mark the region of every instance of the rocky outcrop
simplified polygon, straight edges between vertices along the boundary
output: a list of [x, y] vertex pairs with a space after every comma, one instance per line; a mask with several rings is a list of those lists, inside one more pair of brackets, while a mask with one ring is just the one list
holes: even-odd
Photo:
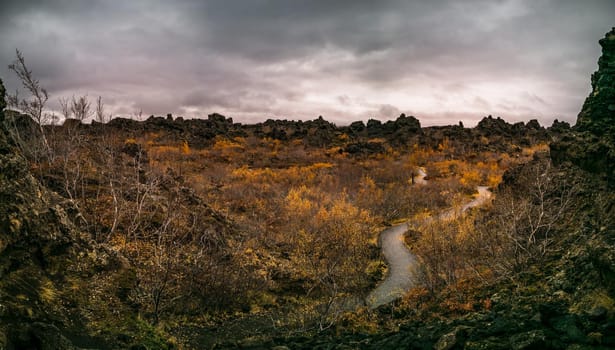
[[557, 119], [555, 119], [552, 124], [549, 130], [552, 134], [557, 134], [557, 135], [569, 132], [571, 127], [569, 123], [564, 121], [560, 121]]
[[572, 132], [564, 135], [560, 140], [551, 144], [551, 153], [553, 161], [557, 164], [569, 161], [588, 171], [606, 176], [611, 186], [615, 186], [615, 27], [599, 41], [602, 48], [602, 54], [598, 61], [598, 70], [593, 74], [591, 79], [592, 91], [585, 101]]
[[385, 152], [386, 150], [382, 143], [378, 142], [359, 142], [353, 143], [347, 145], [342, 151], [352, 155], [362, 155], [381, 154]]
[[325, 120], [322, 116], [310, 121], [278, 120], [269, 119], [262, 123], [246, 124], [234, 123], [232, 119], [215, 113], [204, 119], [190, 119], [156, 116], [151, 116], [143, 121], [121, 118], [116, 118], [105, 124], [94, 122], [90, 124], [83, 124], [75, 120], [67, 120], [61, 128], [78, 129], [82, 132], [98, 135], [108, 132], [126, 138], [137, 138], [146, 133], [155, 134], [157, 143], [174, 143], [186, 141], [194, 149], [210, 147], [219, 138], [249, 137], [266, 138], [283, 141], [301, 141], [307, 147], [327, 148], [338, 147], [349, 154], [361, 156], [381, 153], [388, 147], [405, 147], [415, 145], [435, 149], [448, 142], [462, 153], [487, 151], [515, 153], [526, 147], [551, 140], [554, 135], [558, 136], [567, 131], [567, 123], [556, 122], [553, 127], [546, 129], [535, 120], [510, 124], [498, 117], [489, 116], [482, 119], [476, 128], [465, 128], [461, 125], [422, 127], [419, 120], [413, 116], [400, 115], [397, 119], [384, 122], [371, 118], [367, 123], [356, 121], [347, 126], [338, 126]]
[[602, 48], [602, 54], [598, 61], [598, 70], [592, 75], [591, 80], [592, 91], [585, 101], [582, 109], [578, 116], [576, 129], [580, 131], [588, 131], [597, 135], [608, 134], [612, 135], [615, 134], [615, 125], [614, 121], [615, 111], [615, 27], [602, 38], [599, 42]]

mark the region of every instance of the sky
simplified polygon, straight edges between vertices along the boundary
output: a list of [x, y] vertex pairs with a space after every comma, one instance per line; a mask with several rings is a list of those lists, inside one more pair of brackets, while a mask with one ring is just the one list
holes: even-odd
[[589, 91], [591, 73], [596, 70], [600, 50], [598, 40], [615, 25], [615, 0], [441, 0], [421, 1], [399, 0], [137, 0], [133, 1], [3, 0], [0, 15], [0, 76], [10, 92], [22, 87], [7, 66], [14, 61], [16, 48], [22, 52], [29, 68], [49, 93], [48, 109], [58, 110], [58, 98], [86, 95], [92, 100], [101, 95], [107, 112], [113, 116], [166, 115], [201, 118], [216, 112], [246, 124], [273, 119], [310, 120], [320, 116], [341, 126], [357, 120], [397, 118], [400, 113], [417, 116], [423, 126], [455, 124], [462, 120], [469, 127], [486, 115], [499, 116], [510, 122], [538, 119], [543, 125], [550, 125], [555, 118], [573, 123]]

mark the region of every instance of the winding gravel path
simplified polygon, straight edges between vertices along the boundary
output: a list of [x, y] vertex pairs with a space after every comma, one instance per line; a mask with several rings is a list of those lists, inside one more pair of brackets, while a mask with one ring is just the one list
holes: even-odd
[[[369, 294], [366, 299], [366, 305], [372, 309], [391, 302], [401, 297], [409, 290], [416, 285], [417, 281], [419, 267], [417, 258], [414, 254], [410, 252], [404, 241], [405, 234], [410, 227], [410, 223], [402, 223], [386, 229], [380, 235], [380, 245], [385, 259], [389, 267], [388, 274], [384, 281]], [[478, 195], [473, 200], [463, 206], [459, 209], [450, 209], [436, 216], [424, 219], [425, 221], [442, 220], [451, 220], [456, 218], [468, 209], [481, 205], [491, 198], [491, 193], [486, 186], [477, 186]], [[414, 222], [413, 227], [418, 225]]]
[[387, 262], [389, 267], [388, 274], [384, 281], [375, 289], [370, 293], [366, 299], [366, 304], [371, 308], [375, 308], [393, 301], [401, 297], [416, 284], [417, 272], [418, 264], [416, 256], [410, 252], [404, 242], [404, 237], [409, 228], [407, 223], [403, 223], [389, 228], [383, 231], [380, 235], [380, 244], [384, 257]]

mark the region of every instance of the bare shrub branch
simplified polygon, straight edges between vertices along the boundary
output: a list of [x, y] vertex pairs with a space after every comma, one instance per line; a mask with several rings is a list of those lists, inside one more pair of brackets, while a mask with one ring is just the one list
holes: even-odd
[[[17, 75], [23, 86], [31, 95], [31, 99], [21, 99], [16, 91], [15, 95], [9, 97], [9, 105], [15, 107], [31, 117], [37, 123], [41, 138], [43, 149], [47, 156], [51, 157], [51, 149], [48, 142], [42, 125], [47, 122], [48, 115], [44, 113], [44, 109], [45, 105], [48, 100], [48, 94], [46, 90], [40, 86], [39, 80], [35, 79], [31, 70], [27, 67], [23, 54], [16, 48], [16, 59], [7, 67]], [[36, 147], [32, 146], [23, 146], [23, 141], [19, 136], [16, 141], [22, 145], [22, 147], [29, 148], [34, 155]]]

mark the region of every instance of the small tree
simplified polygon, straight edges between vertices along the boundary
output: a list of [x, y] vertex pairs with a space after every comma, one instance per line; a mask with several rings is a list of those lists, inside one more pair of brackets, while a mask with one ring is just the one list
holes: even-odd
[[7, 67], [16, 74], [20, 80], [22, 84], [31, 95], [31, 99], [20, 99], [16, 90], [15, 95], [9, 97], [9, 103], [20, 110], [24, 113], [32, 117], [38, 125], [44, 150], [49, 157], [51, 154], [51, 149], [48, 142], [42, 125], [47, 122], [48, 115], [44, 113], [44, 108], [48, 98], [48, 94], [46, 90], [40, 86], [39, 81], [33, 77], [32, 71], [27, 68], [23, 54], [16, 48], [16, 60]]
[[576, 185], [566, 180], [552, 165], [549, 159], [542, 159], [533, 164], [525, 166], [517, 176], [518, 180], [515, 187], [500, 192], [493, 208], [494, 219], [488, 222], [483, 229], [483, 236], [488, 243], [486, 251], [491, 252], [491, 266], [504, 276], [523, 269], [531, 262], [541, 262], [548, 253], [556, 249], [558, 228], [567, 224], [574, 216], [575, 207], [574, 200], [578, 189]]
[[59, 102], [62, 115], [65, 119], [69, 119], [71, 116], [71, 107], [69, 99], [64, 97], [58, 99]]
[[100, 96], [99, 95], [96, 101], [96, 112], [95, 110], [96, 116], [96, 121], [101, 122], [99, 123], [104, 123], [106, 122], [105, 118], [104, 109], [104, 105], [102, 101], [102, 97]]
[[71, 111], [75, 118], [83, 122], [86, 119], [90, 117], [91, 111], [91, 105], [86, 95], [76, 98], [73, 96], [71, 104]]
[[133, 114], [133, 119], [138, 120], [136, 121], [140, 121], [142, 120], [143, 112], [141, 108], [139, 111], [135, 111]]

